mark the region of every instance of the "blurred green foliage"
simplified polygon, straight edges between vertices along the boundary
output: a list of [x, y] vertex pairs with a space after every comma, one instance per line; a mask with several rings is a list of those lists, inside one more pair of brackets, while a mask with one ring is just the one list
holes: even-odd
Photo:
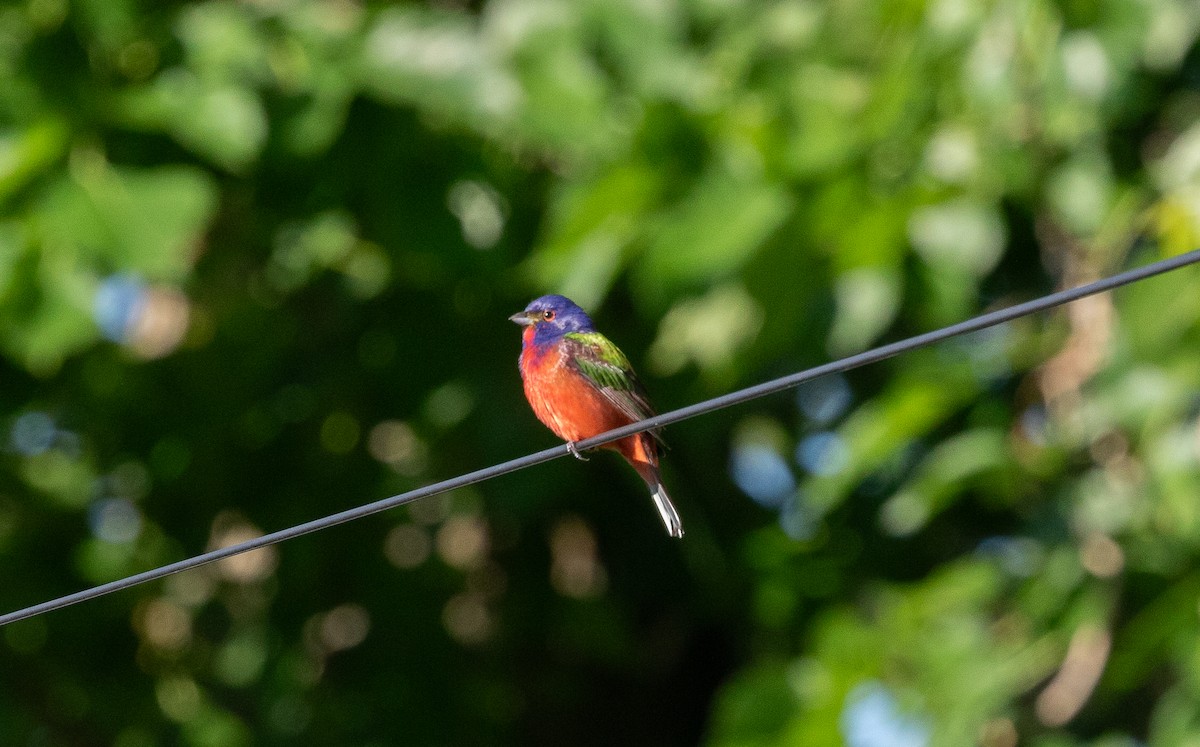
[[[562, 292], [582, 303], [637, 364], [661, 408], [670, 408], [1200, 245], [1200, 8], [1187, 0], [777, 0], [530, 0], [389, 4], [351, 0], [265, 0], [146, 3], [133, 0], [27, 0], [0, 6], [0, 463], [0, 603], [6, 611], [552, 445], [523, 402], [514, 364], [519, 337], [505, 318], [541, 292]], [[666, 471], [689, 533], [680, 544], [666, 540], [636, 478], [614, 459], [564, 460], [0, 630], [0, 742], [35, 745], [465, 744], [962, 745], [1182, 745], [1200, 742], [1200, 272], [1190, 269], [735, 409], [672, 426]]]

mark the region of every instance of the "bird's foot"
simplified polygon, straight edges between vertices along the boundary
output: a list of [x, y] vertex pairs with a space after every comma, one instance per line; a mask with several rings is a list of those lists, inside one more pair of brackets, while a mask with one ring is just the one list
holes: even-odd
[[577, 448], [575, 442], [567, 441], [567, 448], [569, 453], [577, 459], [583, 461], [589, 461], [589, 458], [584, 456]]

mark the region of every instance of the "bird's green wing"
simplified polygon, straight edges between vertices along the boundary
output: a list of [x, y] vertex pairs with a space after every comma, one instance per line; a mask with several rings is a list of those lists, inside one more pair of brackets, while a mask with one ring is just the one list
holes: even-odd
[[644, 389], [627, 359], [617, 346], [601, 334], [596, 332], [585, 333], [575, 332], [566, 334], [564, 338], [568, 346], [568, 354], [573, 366], [603, 394], [606, 399], [632, 420], [641, 420], [651, 417], [655, 414]]

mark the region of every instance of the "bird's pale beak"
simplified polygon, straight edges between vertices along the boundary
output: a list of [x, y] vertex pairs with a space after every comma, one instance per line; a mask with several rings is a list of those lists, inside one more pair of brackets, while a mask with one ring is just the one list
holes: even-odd
[[509, 317], [509, 320], [517, 324], [524, 326], [530, 326], [534, 324], [540, 316], [539, 312], [523, 311]]

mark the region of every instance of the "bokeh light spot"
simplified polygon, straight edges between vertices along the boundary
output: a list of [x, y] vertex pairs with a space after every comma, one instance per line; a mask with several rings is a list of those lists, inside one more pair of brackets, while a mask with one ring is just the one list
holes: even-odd
[[255, 682], [260, 678], [267, 660], [267, 648], [258, 633], [250, 632], [236, 635], [224, 643], [217, 652], [214, 667], [216, 674], [226, 684], [233, 687], [245, 687]]
[[363, 242], [357, 245], [355, 249], [345, 260], [341, 268], [351, 293], [361, 299], [373, 298], [387, 288], [392, 274], [392, 263], [387, 254], [375, 244]]
[[148, 643], [160, 650], [171, 652], [181, 650], [192, 641], [192, 620], [190, 614], [186, 609], [165, 598], [156, 598], [142, 605], [135, 611], [134, 626]]
[[930, 730], [924, 719], [903, 712], [891, 691], [876, 680], [857, 685], [847, 696], [840, 720], [841, 731], [848, 747], [924, 747], [930, 743]]
[[54, 420], [46, 413], [38, 411], [32, 411], [20, 415], [14, 422], [10, 431], [10, 443], [13, 449], [24, 456], [32, 456], [43, 453], [52, 447], [55, 441], [58, 431]]
[[449, 428], [459, 423], [468, 416], [475, 404], [471, 391], [463, 384], [458, 382], [450, 382], [439, 387], [432, 392], [426, 402], [424, 410], [426, 417], [432, 424], [442, 428]]
[[495, 625], [484, 596], [478, 592], [468, 591], [450, 598], [443, 609], [443, 622], [448, 632], [462, 644], [475, 645], [486, 641], [492, 634]]
[[[238, 583], [251, 583], [264, 580], [274, 572], [278, 562], [277, 549], [269, 546], [234, 555], [217, 561], [216, 566], [225, 579]], [[214, 550], [231, 546], [257, 539], [262, 536], [262, 532], [255, 526], [233, 514], [221, 513], [214, 520], [209, 549]]]
[[980, 542], [976, 549], [976, 553], [985, 557], [994, 557], [1005, 572], [1016, 578], [1028, 578], [1038, 571], [1045, 559], [1046, 554], [1042, 544], [1032, 538], [1012, 536], [992, 536]]
[[365, 640], [370, 630], [370, 617], [366, 609], [359, 604], [347, 603], [334, 608], [322, 617], [319, 626], [319, 635], [322, 646], [328, 653], [349, 649], [357, 646]]
[[1019, 433], [1030, 443], [1039, 446], [1045, 446], [1048, 440], [1049, 416], [1044, 406], [1035, 405], [1027, 408], [1022, 412], [1018, 420]]
[[812, 434], [801, 440], [796, 449], [795, 457], [798, 464], [811, 474], [826, 476], [835, 475], [845, 470], [849, 463], [849, 451], [843, 438], [835, 432], [826, 431]]
[[798, 387], [796, 394], [798, 407], [807, 418], [823, 425], [828, 424], [843, 414], [852, 401], [853, 396], [849, 384], [841, 374], [832, 374], [806, 382]]
[[1073, 91], [1088, 98], [1101, 99], [1110, 86], [1111, 66], [1107, 52], [1097, 36], [1089, 31], [1077, 30], [1065, 34], [1060, 44], [1061, 60], [1067, 83]]
[[[935, 177], [945, 182], [955, 184], [964, 182], [976, 172], [980, 160], [979, 149], [973, 133], [969, 130], [957, 127], [948, 127], [935, 132], [925, 150], [924, 159], [927, 170]], [[943, 0], [938, 6], [945, 6], [949, 4]]]
[[217, 580], [215, 575], [209, 567], [202, 567], [169, 576], [165, 582], [169, 597], [180, 604], [190, 607], [198, 607], [211, 599], [216, 591]]
[[326, 450], [334, 454], [347, 454], [357, 445], [360, 434], [360, 427], [356, 418], [348, 412], [342, 411], [335, 411], [327, 416], [321, 426], [320, 435], [321, 443]]
[[202, 703], [202, 695], [200, 689], [192, 679], [180, 676], [172, 676], [160, 680], [155, 689], [156, 699], [160, 709], [165, 716], [175, 722], [183, 723], [191, 720], [199, 713]]
[[607, 574], [598, 557], [596, 539], [590, 527], [579, 517], [569, 517], [558, 522], [551, 531], [549, 542], [551, 553], [550, 581], [556, 591], [565, 596], [582, 599], [601, 595], [607, 584]]
[[1003, 218], [994, 206], [962, 199], [926, 206], [915, 210], [908, 224], [909, 238], [919, 255], [933, 267], [952, 267], [979, 277], [993, 269], [1002, 255], [1007, 235]]
[[468, 570], [479, 567], [485, 558], [489, 545], [489, 534], [487, 526], [481, 517], [474, 515], [456, 515], [448, 519], [438, 531], [436, 541], [438, 554], [447, 565], [462, 570]]
[[812, 506], [802, 490], [794, 492], [786, 501], [779, 513], [779, 524], [784, 533], [790, 538], [796, 541], [809, 541], [815, 536], [820, 524], [820, 515]]
[[141, 500], [150, 490], [150, 476], [146, 467], [139, 462], [131, 460], [117, 465], [109, 474], [107, 480], [108, 489], [114, 494], [133, 501]]
[[1110, 537], [1101, 533], [1092, 533], [1085, 538], [1080, 549], [1080, 563], [1088, 572], [1099, 578], [1111, 578], [1117, 576], [1125, 567], [1125, 555], [1120, 545]]
[[122, 343], [127, 341], [131, 330], [146, 303], [146, 287], [142, 281], [130, 275], [112, 275], [102, 281], [97, 289], [93, 302], [93, 312], [95, 320], [103, 335], [111, 341]]
[[432, 544], [428, 531], [422, 527], [412, 524], [401, 524], [390, 530], [384, 541], [384, 553], [389, 562], [398, 568], [405, 569], [411, 569], [419, 566], [427, 560], [432, 550]]
[[142, 522], [141, 513], [133, 503], [125, 498], [110, 498], [93, 502], [88, 513], [90, 531], [95, 537], [103, 541], [113, 543], [125, 543], [133, 541], [140, 533]]
[[155, 359], [163, 357], [174, 351], [182, 341], [187, 331], [191, 314], [191, 304], [187, 297], [175, 289], [162, 286], [147, 288], [143, 295], [143, 302], [138, 306], [128, 324], [124, 341], [134, 354], [144, 359]]
[[795, 479], [784, 459], [772, 448], [756, 444], [738, 445], [731, 454], [730, 473], [736, 485], [746, 494], [759, 504], [771, 508], [779, 508], [784, 500], [796, 487]]
[[398, 473], [406, 475], [416, 475], [424, 470], [427, 459], [427, 447], [407, 422], [396, 420], [388, 420], [376, 424], [368, 434], [367, 447], [372, 457], [388, 465]]
[[703, 297], [686, 300], [675, 305], [663, 318], [655, 341], [650, 349], [650, 360], [655, 369], [662, 375], [673, 375], [689, 363], [695, 363], [703, 369], [714, 368], [732, 363], [736, 351], [748, 344], [756, 337], [763, 323], [764, 315], [760, 304], [740, 285], [731, 284], [715, 288]]
[[464, 242], [477, 249], [489, 249], [497, 243], [503, 232], [506, 210], [502, 199], [493, 187], [477, 181], [463, 180], [452, 185], [448, 194], [447, 203], [450, 211], [459, 219]]
[[929, 519], [929, 508], [922, 496], [914, 492], [906, 490], [894, 495], [885, 502], [880, 511], [879, 522], [882, 528], [890, 535], [901, 537], [909, 536], [921, 529]]

